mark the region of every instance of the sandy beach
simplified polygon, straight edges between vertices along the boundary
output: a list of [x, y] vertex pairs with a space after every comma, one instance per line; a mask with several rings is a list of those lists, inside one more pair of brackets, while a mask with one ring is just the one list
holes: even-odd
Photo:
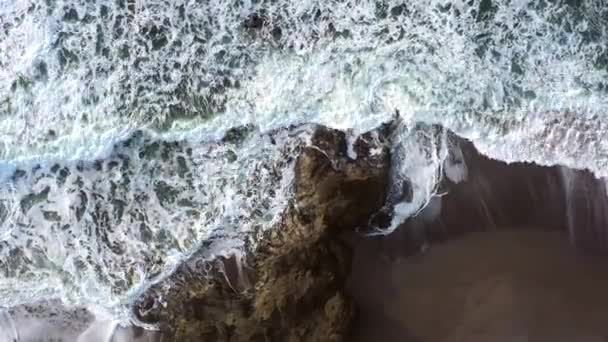
[[355, 255], [353, 280], [359, 284], [354, 286], [353, 292], [361, 304], [362, 312], [355, 326], [353, 341], [390, 341], [497, 342], [504, 341], [549, 342], [585, 342], [606, 341], [608, 337], [608, 272], [608, 258], [584, 255], [571, 246], [566, 233], [555, 231], [532, 231], [524, 229], [512, 229], [469, 234], [442, 244], [434, 244], [426, 253], [407, 258], [397, 258], [390, 262], [362, 251]]

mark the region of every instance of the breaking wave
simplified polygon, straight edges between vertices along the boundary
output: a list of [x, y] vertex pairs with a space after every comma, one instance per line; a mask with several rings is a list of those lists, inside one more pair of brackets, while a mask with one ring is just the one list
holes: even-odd
[[[445, 166], [455, 159], [443, 131], [429, 124], [437, 124], [471, 140], [481, 152], [495, 159], [587, 168], [600, 177], [608, 176], [608, 125], [604, 117], [608, 111], [608, 11], [607, 1], [527, 0], [408, 1], [356, 0], [259, 1], [251, 0], [166, 1], [0, 0], [0, 214], [0, 307], [58, 298], [71, 305], [93, 306], [120, 319], [129, 319], [128, 303], [150, 283], [161, 278], [211, 234], [221, 233], [237, 240], [245, 232], [269, 229], [291, 192], [293, 156], [308, 140], [311, 127], [289, 130], [281, 129], [298, 124], [317, 123], [348, 130], [353, 136], [391, 119], [397, 109], [403, 119], [393, 150], [393, 186], [408, 180], [414, 189], [412, 201], [395, 206], [397, 222], [417, 213], [434, 196]], [[449, 166], [450, 177], [462, 177]]]

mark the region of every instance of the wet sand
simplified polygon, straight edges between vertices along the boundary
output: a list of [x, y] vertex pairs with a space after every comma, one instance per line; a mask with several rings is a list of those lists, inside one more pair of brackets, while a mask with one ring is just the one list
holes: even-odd
[[353, 341], [480, 342], [522, 341], [531, 342], [585, 342], [608, 341], [608, 258], [584, 255], [569, 244], [567, 234], [559, 231], [536, 231], [519, 229], [472, 233], [442, 244], [435, 244], [425, 253], [413, 257], [390, 260], [380, 257], [376, 247], [356, 249], [351, 289], [362, 309], [355, 325]]
[[116, 322], [101, 320], [96, 320], [93, 314], [84, 309], [72, 308], [66, 308], [57, 301], [50, 301], [24, 306], [15, 307], [8, 310], [0, 310], [0, 342], [33, 342], [52, 341], [75, 342], [159, 342], [163, 340], [157, 331], [148, 331], [135, 327], [119, 327]]

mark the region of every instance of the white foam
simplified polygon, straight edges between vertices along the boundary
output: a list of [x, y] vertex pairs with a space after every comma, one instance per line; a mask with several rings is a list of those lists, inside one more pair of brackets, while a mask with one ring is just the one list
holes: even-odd
[[308, 131], [276, 133], [273, 145], [268, 136], [253, 132], [243, 145], [194, 142], [168, 142], [144, 135], [131, 138], [129, 146], [117, 145], [107, 159], [97, 162], [63, 162], [26, 170], [3, 188], [0, 197], [8, 216], [2, 225], [0, 257], [0, 270], [4, 272], [0, 278], [0, 304], [9, 307], [42, 298], [60, 298], [68, 305], [94, 307], [97, 312], [110, 312], [116, 319], [129, 321], [130, 317], [129, 303], [154, 280], [158, 280], [167, 275], [211, 234], [221, 232], [228, 237], [236, 238], [253, 229], [266, 229], [274, 225], [287, 202], [291, 187], [293, 160], [286, 159], [308, 138]]
[[450, 149], [450, 154], [448, 158], [446, 158], [444, 165], [444, 172], [446, 177], [452, 182], [457, 184], [461, 182], [466, 181], [468, 177], [468, 168], [465, 162], [462, 152], [460, 148], [456, 146], [452, 146]]

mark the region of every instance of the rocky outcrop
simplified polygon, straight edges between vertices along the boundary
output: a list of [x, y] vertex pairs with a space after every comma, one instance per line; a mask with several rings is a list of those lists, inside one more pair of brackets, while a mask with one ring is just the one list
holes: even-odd
[[342, 233], [367, 225], [373, 213], [379, 210], [385, 202], [390, 162], [388, 141], [393, 126], [385, 125], [374, 131], [362, 135], [349, 147], [346, 133], [322, 127], [316, 127], [310, 144], [302, 148], [295, 164], [294, 194], [277, 225], [271, 229], [253, 232], [249, 239], [256, 244], [245, 242], [231, 253], [215, 256], [208, 253], [227, 241], [226, 236], [217, 236], [208, 240], [195, 255], [178, 267], [171, 277], [151, 287], [142, 297], [135, 307], [136, 313], [143, 322], [158, 324], [167, 338], [176, 341], [341, 341], [348, 333], [354, 310], [353, 303], [343, 290], [351, 265], [351, 250], [339, 239]]
[[[217, 234], [209, 239], [168, 278], [154, 285], [143, 295], [134, 308], [138, 317], [145, 323], [158, 324], [167, 341], [342, 341], [351, 339], [363, 330], [380, 331], [384, 339], [389, 334], [401, 342], [409, 333], [390, 323], [381, 310], [391, 291], [398, 291], [401, 285], [394, 283], [388, 271], [397, 259], [406, 258], [425, 250], [428, 244], [454, 239], [464, 234], [486, 229], [518, 227], [564, 231], [568, 226], [573, 242], [587, 250], [604, 249], [604, 236], [600, 234], [606, 205], [605, 186], [587, 172], [522, 163], [508, 164], [481, 156], [471, 143], [454, 135], [450, 135], [451, 159], [446, 162], [445, 176], [440, 187], [443, 196], [436, 197], [418, 216], [409, 219], [390, 235], [370, 237], [354, 234], [355, 230], [381, 226], [390, 221], [389, 170], [391, 166], [390, 141], [397, 121], [361, 136], [351, 145], [346, 133], [316, 125], [309, 143], [297, 149], [293, 194], [276, 225], [269, 229], [258, 229], [239, 237]], [[223, 141], [239, 141], [246, 138], [249, 128], [230, 130]], [[360, 328], [353, 333], [354, 324]]]

